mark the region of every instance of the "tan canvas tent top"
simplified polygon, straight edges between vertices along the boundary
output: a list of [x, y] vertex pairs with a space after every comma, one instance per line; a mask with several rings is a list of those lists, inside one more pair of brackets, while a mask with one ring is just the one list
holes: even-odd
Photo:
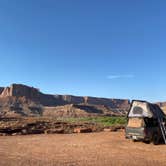
[[128, 118], [133, 117], [141, 117], [156, 118], [164, 118], [165, 115], [158, 105], [150, 103], [145, 101], [141, 101], [133, 100], [129, 111], [127, 116]]

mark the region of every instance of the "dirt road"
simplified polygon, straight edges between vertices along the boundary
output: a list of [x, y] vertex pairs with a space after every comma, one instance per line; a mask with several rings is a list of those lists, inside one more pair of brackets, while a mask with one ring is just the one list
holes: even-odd
[[147, 166], [166, 166], [166, 145], [161, 145], [155, 146], [151, 144], [146, 144], [138, 142], [134, 143], [131, 141], [124, 138], [124, 132], [100, 132], [102, 133], [79, 134], [57, 135], [38, 135], [16, 136], [6, 136], [0, 137], [0, 166], [113, 166], [127, 166], [138, 166], [136, 165], [142, 166], [146, 165]]

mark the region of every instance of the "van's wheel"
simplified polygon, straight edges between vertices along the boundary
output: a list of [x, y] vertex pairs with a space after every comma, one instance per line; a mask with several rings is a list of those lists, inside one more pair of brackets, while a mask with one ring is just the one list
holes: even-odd
[[146, 140], [142, 142], [145, 142], [143, 143], [150, 144], [150, 140]]
[[152, 140], [154, 145], [158, 145], [159, 143], [159, 138], [156, 132], [153, 136]]

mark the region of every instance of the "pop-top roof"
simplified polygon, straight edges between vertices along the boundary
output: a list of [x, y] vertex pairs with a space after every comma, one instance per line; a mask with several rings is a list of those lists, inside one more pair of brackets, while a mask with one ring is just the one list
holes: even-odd
[[133, 100], [128, 114], [128, 117], [141, 117], [156, 118], [158, 117], [163, 118], [165, 115], [158, 105], [146, 102], [147, 101], [138, 101], [134, 100], [134, 102]]

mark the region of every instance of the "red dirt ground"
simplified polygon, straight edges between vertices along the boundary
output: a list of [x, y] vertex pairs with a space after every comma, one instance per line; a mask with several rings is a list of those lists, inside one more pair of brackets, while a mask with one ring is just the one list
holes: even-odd
[[124, 138], [124, 132], [101, 132], [99, 133], [77, 134], [72, 134], [60, 135], [56, 134], [52, 135], [38, 135], [16, 136], [0, 136], [0, 166], [115, 166], [146, 166], [166, 166], [166, 145], [159, 145], [155, 146], [151, 144], [147, 144], [139, 142], [135, 143], [131, 141]]

